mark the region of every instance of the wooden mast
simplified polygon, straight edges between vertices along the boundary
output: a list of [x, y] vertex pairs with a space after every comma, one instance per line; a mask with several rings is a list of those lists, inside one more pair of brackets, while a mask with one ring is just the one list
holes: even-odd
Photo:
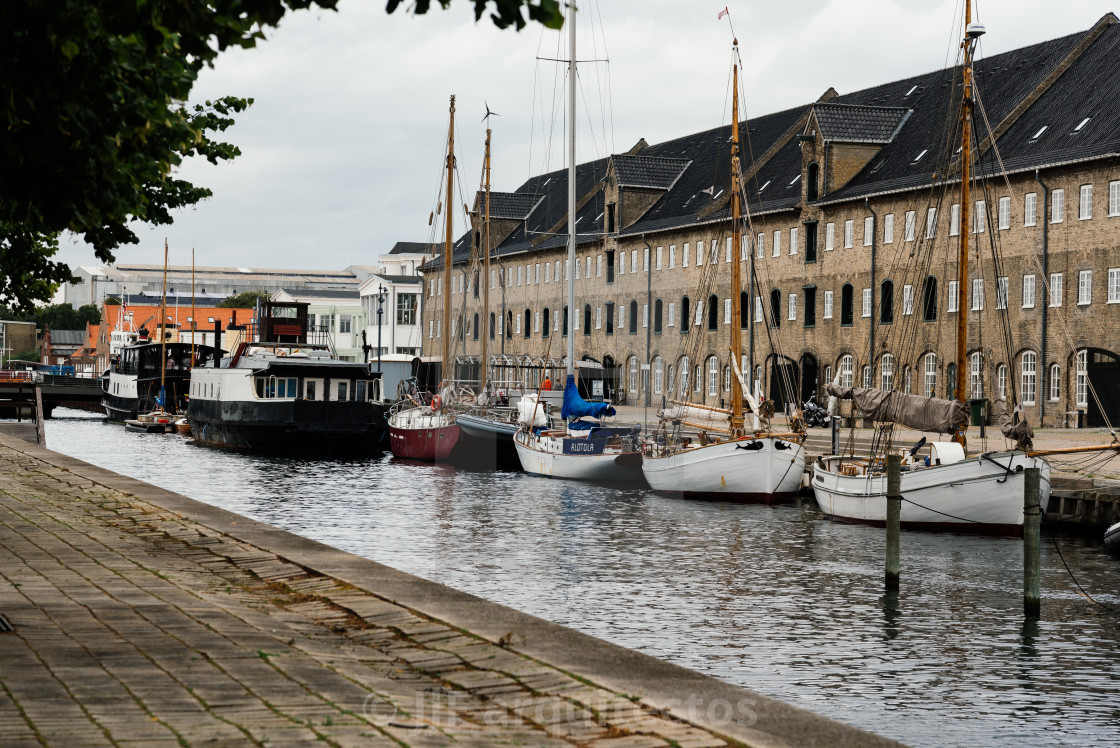
[[192, 317], [191, 315], [192, 330], [191, 365], [193, 369], [195, 364], [196, 346], [197, 324], [196, 294], [195, 259], [195, 250], [192, 246]]
[[[733, 367], [741, 367], [741, 334], [738, 323], [741, 313], [740, 289], [741, 285], [741, 200], [738, 103], [738, 59], [737, 38], [733, 43], [734, 52], [733, 69], [733, 93], [731, 159], [731, 218], [732, 246], [731, 281], [731, 343], [730, 350]], [[739, 377], [731, 377], [731, 407], [730, 428], [733, 439], [744, 434], [743, 395]]]
[[166, 303], [168, 260], [168, 243], [165, 237], [165, 253], [160, 321], [161, 356], [160, 363], [161, 377], [160, 400], [161, 400], [160, 407], [161, 411], [167, 412], [165, 386], [166, 378]]
[[484, 312], [481, 321], [484, 328], [481, 335], [482, 342], [479, 381], [480, 392], [485, 390], [488, 377], [488, 345], [490, 306], [489, 298], [490, 276], [490, 255], [491, 251], [490, 238], [491, 154], [491, 130], [488, 126], [486, 133], [484, 174], [485, 180], [483, 243], [483, 275], [482, 279], [483, 307]]
[[[959, 254], [958, 259], [958, 314], [956, 336], [956, 380], [954, 384], [956, 399], [963, 402], [965, 398], [964, 377], [967, 354], [968, 298], [968, 287], [969, 235], [971, 231], [970, 211], [971, 147], [971, 134], [973, 107], [972, 59], [976, 37], [971, 34], [969, 27], [971, 23], [971, 0], [966, 0], [964, 15], [965, 37], [961, 44], [964, 50], [963, 67], [963, 96], [961, 114], [962, 142], [961, 161], [961, 201]], [[953, 441], [959, 443], [967, 452], [966, 425], [954, 434]]]
[[450, 304], [452, 252], [454, 167], [455, 167], [454, 140], [455, 95], [450, 96], [450, 116], [447, 159], [446, 190], [446, 199], [444, 204], [446, 229], [443, 259], [443, 276], [441, 350], [441, 371], [443, 380], [448, 383], [451, 379], [452, 367], [450, 359], [451, 319], [451, 304]]

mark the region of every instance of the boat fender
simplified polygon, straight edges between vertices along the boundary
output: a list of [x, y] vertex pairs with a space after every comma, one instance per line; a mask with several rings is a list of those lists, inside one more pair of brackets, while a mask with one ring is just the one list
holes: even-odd
[[440, 395], [436, 394], [432, 399], [431, 404], [431, 409], [434, 413], [440, 409], [442, 401]]

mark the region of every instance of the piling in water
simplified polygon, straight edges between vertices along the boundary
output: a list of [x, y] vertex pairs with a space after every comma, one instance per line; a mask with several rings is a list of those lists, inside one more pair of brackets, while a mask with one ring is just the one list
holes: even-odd
[[900, 560], [901, 473], [901, 455], [892, 454], [887, 456], [887, 502], [886, 525], [886, 562], [885, 583], [887, 592], [899, 590]]
[[1023, 542], [1024, 554], [1024, 614], [1029, 617], [1038, 617], [1040, 613], [1040, 523], [1041, 517], [1040, 494], [1040, 468], [1027, 468], [1025, 472], [1024, 495]]

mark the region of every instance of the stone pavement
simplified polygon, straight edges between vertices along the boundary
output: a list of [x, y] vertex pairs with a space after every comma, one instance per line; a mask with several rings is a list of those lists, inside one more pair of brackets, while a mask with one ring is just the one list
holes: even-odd
[[[587, 678], [516, 651], [519, 630], [534, 631], [532, 621], [500, 637], [488, 639], [322, 573], [239, 538], [236, 525], [275, 538], [290, 537], [295, 551], [310, 542], [226, 512], [226, 532], [113, 486], [114, 474], [0, 435], [0, 610], [15, 628], [0, 635], [0, 746], [122, 746], [245, 745], [296, 746], [583, 745], [599, 747], [774, 745], [816, 743], [830, 734], [834, 745], [888, 744], [879, 738], [715, 681], [715, 689], [756, 697], [725, 701], [714, 716], [711, 701], [690, 724], [677, 709], [594, 683]], [[534, 622], [579, 638], [581, 653], [603, 661], [617, 660], [619, 648], [532, 618]], [[437, 585], [412, 578], [430, 596]], [[760, 715], [778, 726], [760, 730]], [[473, 598], [475, 606], [507, 610]]]

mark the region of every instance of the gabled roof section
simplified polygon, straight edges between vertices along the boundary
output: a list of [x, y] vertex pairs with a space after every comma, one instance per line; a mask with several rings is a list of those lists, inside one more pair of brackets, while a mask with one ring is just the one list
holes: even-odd
[[814, 104], [814, 114], [823, 140], [834, 142], [879, 144], [885, 145], [891, 142], [911, 113], [910, 109], [903, 107], [892, 107], [831, 103]]
[[389, 254], [434, 254], [440, 251], [441, 245], [421, 242], [414, 242], [398, 241], [389, 252]]
[[[500, 192], [490, 191], [490, 218], [495, 219], [525, 220], [536, 206], [543, 199], [543, 195], [537, 194], [517, 192]], [[485, 205], [485, 193], [481, 190], [476, 197], [476, 209], [481, 210]]]
[[687, 159], [644, 156], [618, 155], [612, 157], [615, 176], [619, 186], [667, 190], [672, 188], [691, 162]]

